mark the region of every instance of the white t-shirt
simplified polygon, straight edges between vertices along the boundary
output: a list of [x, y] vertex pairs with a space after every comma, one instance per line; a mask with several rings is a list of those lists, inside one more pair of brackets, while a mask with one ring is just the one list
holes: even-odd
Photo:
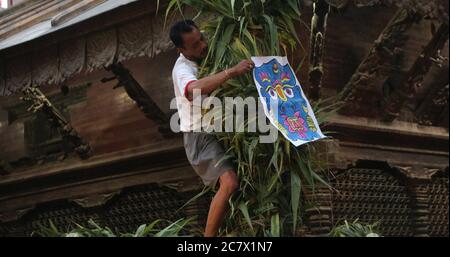
[[181, 53], [175, 64], [172, 73], [172, 77], [174, 85], [174, 90], [176, 98], [178, 112], [180, 119], [180, 130], [183, 132], [188, 132], [196, 130], [200, 130], [201, 126], [201, 112], [193, 113], [193, 107], [201, 111], [201, 101], [203, 97], [201, 95], [200, 99], [193, 99], [193, 101], [189, 101], [186, 96], [188, 86], [193, 82], [197, 81], [198, 69], [198, 65], [194, 62], [189, 60], [184, 56]]

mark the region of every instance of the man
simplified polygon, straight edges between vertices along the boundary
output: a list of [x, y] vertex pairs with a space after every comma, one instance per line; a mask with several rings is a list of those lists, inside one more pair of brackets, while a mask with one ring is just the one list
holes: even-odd
[[[218, 162], [224, 155], [224, 150], [220, 144], [213, 135], [202, 132], [194, 132], [195, 128], [201, 127], [201, 117], [195, 117], [191, 116], [191, 110], [194, 98], [194, 91], [200, 92], [200, 96], [208, 95], [223, 84], [228, 80], [234, 77], [239, 76], [251, 71], [254, 67], [254, 63], [249, 60], [244, 60], [235, 66], [231, 68], [213, 75], [200, 79], [197, 78], [198, 66], [208, 53], [207, 43], [194, 22], [190, 20], [184, 20], [177, 23], [171, 28], [170, 37], [177, 49], [180, 55], [175, 64], [172, 75], [173, 79], [175, 95], [177, 98], [177, 106], [181, 124], [180, 129], [184, 134], [184, 144], [187, 156], [190, 163], [205, 185], [214, 188], [219, 181], [219, 188], [211, 203], [208, 215], [206, 227], [204, 233], [205, 237], [217, 236], [218, 231], [223, 221], [228, 208], [228, 200], [239, 187], [238, 179], [231, 161]], [[180, 97], [185, 97], [189, 102], [188, 106], [184, 105], [179, 102]]]

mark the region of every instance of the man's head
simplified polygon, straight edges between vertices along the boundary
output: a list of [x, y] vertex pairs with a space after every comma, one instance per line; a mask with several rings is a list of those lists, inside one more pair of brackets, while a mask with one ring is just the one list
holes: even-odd
[[208, 49], [206, 41], [196, 25], [192, 20], [184, 20], [175, 24], [171, 29], [170, 33], [170, 37], [172, 41], [176, 47], [186, 58], [199, 62], [206, 57]]

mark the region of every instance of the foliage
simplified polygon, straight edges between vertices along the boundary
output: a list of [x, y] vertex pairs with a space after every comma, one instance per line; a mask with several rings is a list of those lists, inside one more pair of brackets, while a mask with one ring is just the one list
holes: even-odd
[[188, 219], [180, 219], [176, 221], [165, 227], [160, 228], [162, 223], [166, 221], [159, 219], [147, 225], [145, 224], [141, 225], [134, 233], [114, 233], [110, 228], [99, 226], [94, 220], [90, 219], [88, 222], [89, 226], [85, 227], [75, 223], [76, 228], [68, 232], [63, 232], [58, 229], [51, 220], [49, 221], [50, 227], [46, 227], [41, 225], [39, 230], [34, 232], [37, 236], [48, 237], [169, 237], [180, 236], [180, 233], [185, 231], [187, 226], [192, 220], [192, 218]]
[[[231, 236], [280, 236], [295, 235], [301, 221], [301, 196], [305, 186], [314, 187], [318, 183], [328, 185], [318, 172], [326, 170], [326, 164], [314, 157], [318, 154], [313, 143], [296, 148], [280, 134], [274, 144], [259, 144], [260, 133], [236, 133], [215, 133], [227, 150], [226, 158], [235, 160], [240, 181], [240, 190], [230, 201], [231, 209], [222, 233]], [[294, 61], [294, 54], [304, 50], [296, 31], [296, 25], [300, 20], [300, 2], [296, 0], [283, 1], [273, 0], [171, 0], [168, 5], [166, 15], [176, 12], [181, 12], [187, 6], [197, 11], [196, 17], [213, 17], [198, 25], [209, 40], [208, 54], [201, 66], [200, 77], [215, 73], [233, 66], [243, 59], [248, 59], [252, 56], [264, 56], [287, 55], [292, 65]], [[222, 97], [229, 96], [246, 98], [258, 96], [251, 74], [249, 74], [229, 81], [211, 95]], [[336, 110], [336, 106], [331, 104], [332, 100], [326, 99], [312, 104], [319, 123], [323, 123], [328, 116]], [[247, 131], [249, 117], [245, 117], [245, 127]], [[300, 68], [303, 61], [294, 65]]]
[[379, 224], [378, 222], [377, 222], [373, 224], [362, 224], [358, 222], [358, 218], [356, 220], [349, 224], [346, 219], [343, 224], [339, 225], [333, 228], [329, 235], [332, 237], [379, 237], [379, 234], [376, 229]]

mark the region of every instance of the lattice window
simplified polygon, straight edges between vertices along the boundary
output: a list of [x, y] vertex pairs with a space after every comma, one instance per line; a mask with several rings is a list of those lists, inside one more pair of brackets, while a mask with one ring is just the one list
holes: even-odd
[[333, 211], [332, 223], [336, 224], [345, 220], [351, 222], [358, 218], [360, 222], [369, 223], [380, 221], [379, 229], [381, 234], [387, 236], [412, 236], [413, 234], [411, 227], [412, 223], [411, 217], [410, 200], [408, 195], [406, 186], [401, 183], [397, 178], [391, 175], [386, 171], [378, 169], [368, 169], [352, 168], [337, 176], [333, 185], [339, 192], [332, 192], [332, 213]]
[[430, 224], [429, 229], [429, 236], [438, 236], [449, 237], [449, 182], [448, 175], [443, 177], [437, 177], [432, 180], [432, 183], [428, 184], [428, 197], [429, 209], [430, 213], [429, 220]]
[[[198, 215], [203, 218], [207, 215], [209, 199], [202, 199], [193, 207], [197, 210], [192, 213], [192, 207], [188, 215], [185, 209], [175, 212], [182, 206], [193, 196], [193, 193], [181, 193], [166, 187], [161, 187], [155, 184], [150, 185], [140, 186], [124, 189], [121, 194], [115, 197], [103, 206], [91, 208], [84, 208], [72, 202], [66, 201], [57, 201], [48, 203], [41, 205], [15, 222], [0, 224], [0, 236], [30, 236], [33, 231], [39, 230], [40, 225], [48, 227], [50, 219], [60, 231], [68, 231], [74, 227], [74, 222], [86, 226], [89, 219], [93, 219], [98, 224], [102, 226], [107, 226], [115, 232], [134, 232], [141, 224], [148, 224], [157, 219], [161, 219], [175, 221], [180, 218], [189, 218], [193, 213]], [[200, 220], [186, 227], [189, 230], [195, 230], [195, 232], [202, 233], [202, 225]], [[160, 226], [166, 226], [170, 224], [162, 222]]]

